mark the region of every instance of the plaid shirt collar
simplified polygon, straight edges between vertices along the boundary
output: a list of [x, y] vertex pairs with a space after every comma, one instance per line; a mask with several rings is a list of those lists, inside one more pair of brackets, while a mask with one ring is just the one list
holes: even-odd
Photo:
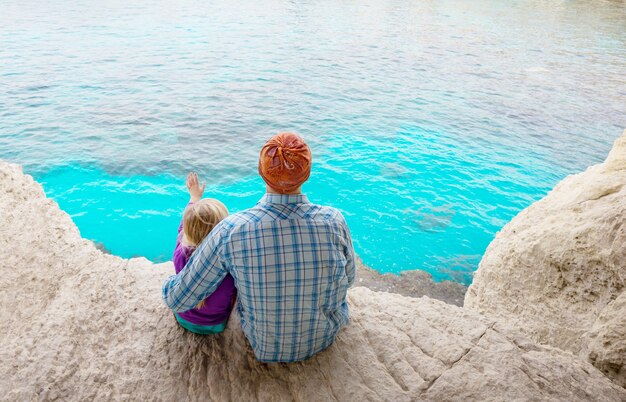
[[259, 204], [306, 204], [310, 203], [306, 195], [302, 194], [284, 194], [266, 193], [259, 202]]

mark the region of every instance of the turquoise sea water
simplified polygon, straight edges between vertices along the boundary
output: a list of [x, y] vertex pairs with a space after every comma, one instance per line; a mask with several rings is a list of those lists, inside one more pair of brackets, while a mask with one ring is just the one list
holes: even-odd
[[0, 0], [0, 158], [20, 163], [73, 218], [83, 235], [124, 257], [143, 255], [155, 261], [169, 260], [179, 219], [187, 199], [183, 180], [188, 170], [197, 170], [208, 182], [207, 195], [222, 199], [233, 212], [252, 206], [263, 194], [263, 185], [256, 173], [256, 158], [264, 140], [278, 131], [295, 130], [308, 139], [314, 154], [314, 173], [304, 189], [314, 202], [336, 206], [344, 212], [352, 231], [357, 252], [367, 264], [385, 273], [418, 268], [431, 272], [436, 279], [455, 279], [467, 284], [493, 234], [522, 209], [546, 194], [561, 178], [602, 160], [626, 124], [626, 5], [611, 1], [366, 1], [362, 2], [236, 1], [129, 2], [115, 1], [24, 2]]

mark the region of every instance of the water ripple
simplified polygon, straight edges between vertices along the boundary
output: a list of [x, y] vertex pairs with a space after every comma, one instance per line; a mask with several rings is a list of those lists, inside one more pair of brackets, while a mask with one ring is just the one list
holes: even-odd
[[384, 272], [423, 267], [438, 279], [453, 278], [468, 283], [483, 251], [497, 230], [520, 210], [545, 194], [558, 180], [601, 160], [626, 125], [626, 9], [620, 2], [453, 1], [436, 3], [376, 0], [361, 2], [185, 1], [175, 3], [71, 1], [62, 2], [4, 0], [0, 17], [0, 157], [21, 163], [44, 184], [44, 189], [73, 216], [83, 234], [122, 256], [144, 255], [158, 261], [168, 259], [184, 198], [183, 180], [186, 170], [199, 170], [209, 183], [211, 194], [223, 198], [233, 212], [254, 204], [264, 188], [255, 171], [258, 151], [266, 137], [280, 130], [295, 130], [307, 137], [314, 151], [314, 174], [306, 189], [313, 200], [341, 207], [350, 222], [357, 250], [367, 263]]

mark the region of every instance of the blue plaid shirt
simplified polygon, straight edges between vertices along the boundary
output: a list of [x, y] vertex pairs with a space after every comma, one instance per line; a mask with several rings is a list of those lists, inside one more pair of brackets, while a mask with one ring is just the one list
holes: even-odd
[[228, 272], [233, 276], [238, 292], [237, 308], [243, 332], [249, 341], [258, 360], [266, 362], [291, 362], [306, 359], [331, 345], [340, 328], [348, 323], [349, 317], [346, 295], [355, 278], [355, 257], [349, 230], [342, 214], [337, 209], [311, 204], [305, 195], [266, 194], [255, 207], [229, 216], [217, 225], [203, 241], [180, 273], [167, 279], [163, 285], [163, 300], [173, 311], [180, 312], [191, 309], [213, 292]]

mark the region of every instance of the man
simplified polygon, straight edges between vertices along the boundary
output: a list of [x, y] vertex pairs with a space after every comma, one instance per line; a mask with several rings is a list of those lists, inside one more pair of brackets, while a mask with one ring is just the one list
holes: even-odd
[[349, 231], [343, 215], [334, 208], [312, 204], [301, 191], [301, 185], [309, 178], [312, 159], [309, 147], [300, 137], [292, 133], [281, 133], [271, 138], [261, 149], [258, 170], [266, 184], [267, 193], [253, 208], [231, 215], [218, 224], [204, 240], [181, 272], [163, 283], [163, 297], [167, 305], [177, 313], [191, 309], [213, 292], [229, 272], [233, 276], [238, 292], [237, 309], [242, 329], [258, 360], [265, 362], [292, 362], [306, 359], [330, 346], [341, 328], [349, 322], [346, 295], [355, 278], [355, 256]]

